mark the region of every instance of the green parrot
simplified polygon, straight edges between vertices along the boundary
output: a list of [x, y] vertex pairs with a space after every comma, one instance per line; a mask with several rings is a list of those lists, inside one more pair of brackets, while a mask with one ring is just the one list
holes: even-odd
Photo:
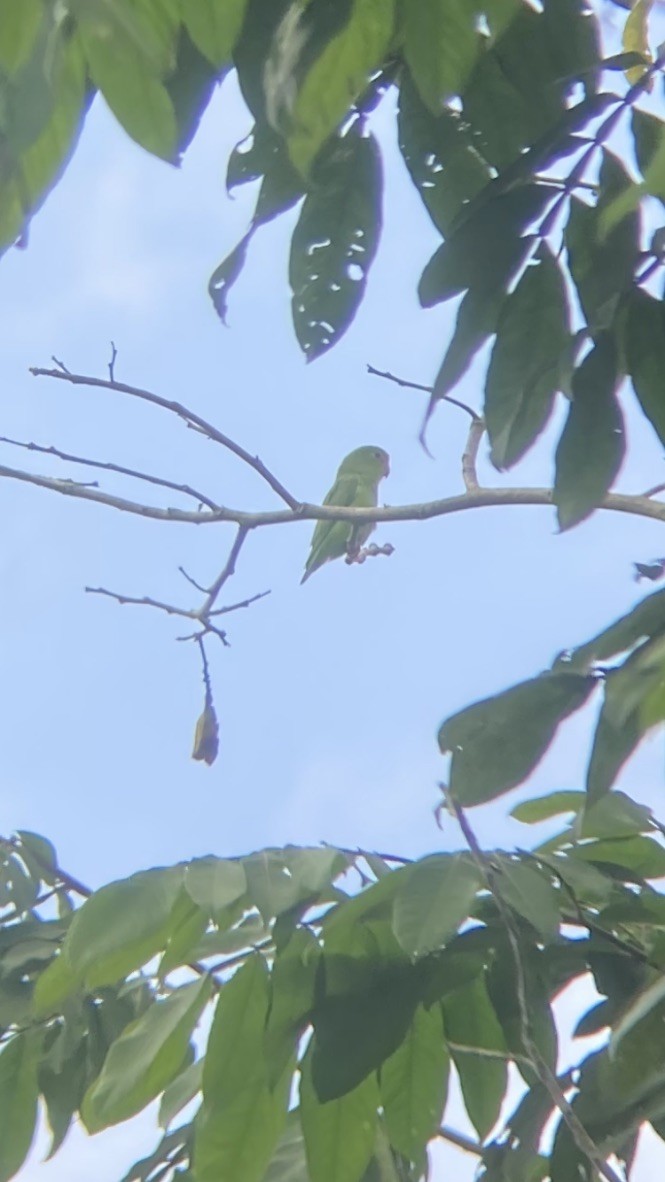
[[[334, 484], [323, 501], [324, 505], [371, 507], [378, 505], [378, 487], [380, 480], [389, 474], [389, 455], [378, 446], [362, 446], [348, 454], [340, 465]], [[320, 520], [316, 525], [302, 583], [326, 562], [357, 551], [364, 545], [374, 528], [372, 523], [355, 526], [349, 523]]]

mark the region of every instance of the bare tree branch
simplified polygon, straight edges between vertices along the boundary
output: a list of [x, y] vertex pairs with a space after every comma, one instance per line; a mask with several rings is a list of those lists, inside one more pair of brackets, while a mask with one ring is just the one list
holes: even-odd
[[462, 455], [462, 477], [467, 492], [478, 490], [479, 486], [476, 467], [478, 450], [485, 431], [485, 421], [479, 417], [475, 417], [471, 423], [464, 451]]
[[[304, 521], [340, 521], [354, 523], [387, 523], [428, 520], [474, 509], [515, 506], [553, 506], [552, 489], [534, 487], [512, 488], [480, 488], [460, 495], [427, 502], [385, 507], [365, 508], [300, 503], [293, 509], [254, 512], [223, 507], [214, 510], [196, 511], [150, 506], [69, 481], [44, 476], [0, 465], [0, 477], [17, 480], [68, 496], [91, 501], [125, 512], [165, 522], [169, 521], [199, 525], [232, 522], [249, 530], [262, 527]], [[642, 495], [608, 493], [599, 504], [599, 509], [643, 517], [665, 522], [665, 505]]]
[[180, 402], [166, 399], [150, 391], [110, 379], [105, 379], [71, 373], [58, 361], [59, 369], [46, 369], [38, 367], [30, 367], [30, 373], [34, 376], [42, 376], [66, 381], [72, 384], [105, 389], [120, 393], [124, 393], [161, 407], [178, 416], [190, 426], [195, 428], [208, 438], [229, 450], [261, 476], [281, 499], [294, 511], [300, 503], [261, 461], [258, 456], [253, 456], [242, 447], [219, 430], [213, 425]]
[[[433, 387], [425, 385], [401, 378], [389, 372], [379, 370], [367, 363], [367, 372], [372, 375], [392, 382], [403, 388], [410, 388], [427, 393], [431, 396], [433, 393]], [[449, 395], [441, 395], [439, 400], [451, 403], [464, 411], [471, 416], [473, 421], [481, 417], [469, 405]]]
[[51, 446], [45, 446], [30, 442], [25, 442], [6, 437], [0, 436], [0, 442], [30, 451], [53, 456], [64, 461], [110, 471], [152, 484], [170, 489], [191, 497], [201, 504], [206, 505], [209, 509], [218, 510], [220, 506], [200, 491], [187, 484], [181, 484], [137, 470], [113, 463], [100, 461], [71, 454]]

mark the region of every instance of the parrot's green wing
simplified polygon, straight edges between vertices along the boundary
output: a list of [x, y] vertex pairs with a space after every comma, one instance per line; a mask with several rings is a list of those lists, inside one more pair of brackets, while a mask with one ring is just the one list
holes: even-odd
[[[306, 581], [312, 573], [326, 562], [344, 556], [354, 527], [345, 522], [318, 521], [315, 528], [302, 582]], [[324, 506], [330, 504], [349, 507], [367, 502], [358, 501], [359, 492], [364, 490], [363, 483], [357, 475], [349, 474], [338, 477], [323, 501]]]
[[[323, 504], [353, 507], [375, 507], [378, 502], [378, 487], [381, 479], [389, 474], [389, 454], [379, 447], [368, 445], [356, 449], [347, 455], [339, 466], [335, 482], [325, 498]], [[323, 564], [351, 552], [355, 553], [362, 547], [374, 528], [372, 523], [355, 524], [348, 522], [319, 521], [314, 530], [311, 548], [301, 583]]]

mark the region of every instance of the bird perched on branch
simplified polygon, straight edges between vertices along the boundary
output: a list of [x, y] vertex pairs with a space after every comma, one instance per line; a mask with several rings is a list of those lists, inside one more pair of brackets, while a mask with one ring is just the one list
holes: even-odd
[[[378, 505], [378, 487], [381, 480], [389, 474], [389, 454], [378, 446], [362, 446], [348, 454], [339, 466], [334, 484], [324, 499], [323, 504], [353, 507], [373, 507]], [[345, 556], [351, 559], [358, 555], [374, 528], [373, 522], [354, 525], [348, 522], [321, 521], [316, 524], [302, 582], [303, 584], [314, 572], [328, 561]]]

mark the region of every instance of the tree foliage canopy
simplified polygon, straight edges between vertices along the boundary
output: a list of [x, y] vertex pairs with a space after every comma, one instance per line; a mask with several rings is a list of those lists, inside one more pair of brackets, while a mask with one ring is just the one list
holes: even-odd
[[[289, 847], [146, 870], [90, 893], [60, 867], [46, 838], [22, 831], [0, 844], [0, 1179], [13, 1178], [26, 1158], [42, 1103], [57, 1152], [77, 1114], [91, 1133], [126, 1120], [159, 1097], [163, 1139], [123, 1182], [281, 1182], [416, 1182], [425, 1173], [427, 1145], [441, 1135], [476, 1153], [484, 1182], [617, 1178], [610, 1155], [629, 1166], [644, 1122], [665, 1139], [665, 969], [664, 830], [651, 813], [612, 786], [646, 733], [665, 720], [665, 591], [656, 591], [584, 645], [566, 650], [544, 671], [443, 721], [437, 740], [450, 765], [443, 801], [460, 822], [465, 848], [412, 861], [364, 850]], [[66, 166], [97, 90], [136, 144], [174, 165], [184, 154], [217, 83], [233, 70], [255, 127], [227, 160], [227, 189], [259, 181], [255, 211], [246, 234], [210, 278], [209, 292], [221, 319], [260, 227], [298, 205], [287, 270], [295, 336], [310, 361], [335, 345], [354, 320], [381, 236], [383, 168], [377, 109], [387, 112], [411, 179], [442, 241], [420, 276], [418, 295], [423, 308], [458, 298], [456, 325], [432, 387], [428, 418], [453, 390], [482, 346], [491, 345], [481, 409], [472, 411], [465, 506], [490, 502], [474, 482], [473, 449], [486, 429], [495, 468], [512, 469], [539, 438], [561, 394], [568, 400], [551, 490], [521, 490], [555, 506], [560, 529], [574, 528], [600, 506], [665, 520], [656, 490], [630, 497], [611, 493], [625, 453], [624, 408], [630, 398], [665, 442], [665, 318], [662, 290], [665, 141], [660, 98], [665, 52], [653, 53], [650, 0], [593, 7], [579, 0], [262, 0], [0, 0], [0, 244], [27, 243], [29, 221]], [[599, 706], [584, 790], [523, 801], [512, 814], [526, 825], [561, 816], [561, 832], [528, 853], [480, 850], [466, 811], [526, 783], [562, 725], [594, 696]], [[567, 984], [590, 979], [603, 1000], [580, 1014], [576, 1033], [603, 1036], [572, 1072], [557, 1076], [557, 1031], [551, 1005]], [[223, 576], [229, 575], [247, 529], [304, 515], [326, 520], [326, 508], [301, 506], [258, 461], [217, 432], [215, 438], [257, 469], [288, 507], [271, 515], [230, 514], [190, 489], [200, 506], [181, 520], [236, 520], [240, 535]], [[442, 1125], [450, 1071], [456, 1072], [477, 1143]], [[195, 757], [215, 758], [216, 731], [208, 675]], [[600, 24], [605, 6], [624, 24], [622, 44], [605, 49]], [[399, 519], [399, 511], [329, 508], [333, 520]], [[521, 1099], [506, 1113], [510, 1066], [522, 1079]], [[167, 408], [209, 433], [215, 430], [177, 403]], [[401, 513], [413, 517], [447, 511], [442, 503]], [[655, 579], [664, 571], [658, 562], [640, 572]]]

